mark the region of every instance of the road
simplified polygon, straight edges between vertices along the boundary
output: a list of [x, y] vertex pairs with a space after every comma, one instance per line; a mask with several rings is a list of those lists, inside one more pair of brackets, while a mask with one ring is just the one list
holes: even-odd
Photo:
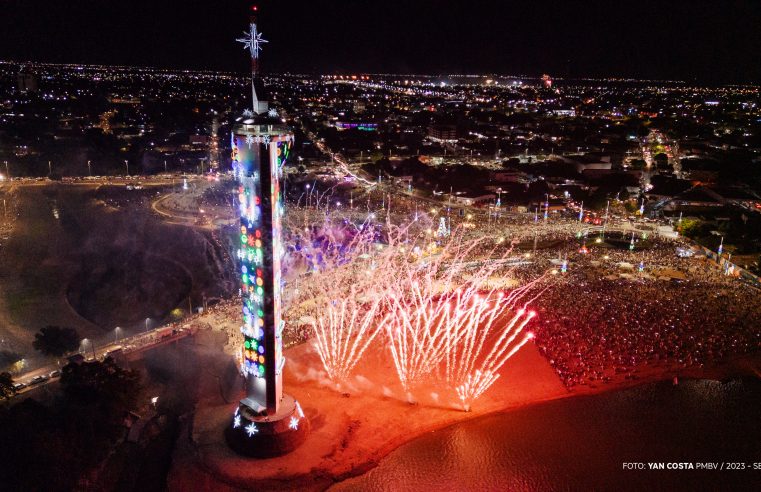
[[[148, 350], [160, 345], [176, 341], [194, 334], [197, 328], [188, 322], [180, 328], [168, 326], [160, 327], [98, 347], [93, 347], [92, 342], [85, 343], [80, 352], [71, 353], [59, 359], [54, 363], [26, 372], [14, 377], [14, 383], [25, 385], [18, 391], [16, 396], [20, 396], [37, 388], [57, 381], [62, 367], [68, 363], [70, 357], [80, 354], [87, 360], [102, 360], [108, 355], [126, 356], [132, 353]], [[36, 377], [38, 382], [33, 382]]]

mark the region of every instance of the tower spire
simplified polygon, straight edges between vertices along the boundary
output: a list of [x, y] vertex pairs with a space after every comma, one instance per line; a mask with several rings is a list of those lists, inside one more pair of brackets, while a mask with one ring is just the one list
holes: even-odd
[[[243, 49], [249, 50], [251, 58], [251, 79], [252, 101], [252, 109], [255, 114], [259, 114], [259, 103], [255, 87], [255, 79], [258, 74], [259, 64], [259, 54], [262, 48], [261, 44], [266, 44], [268, 41], [262, 38], [262, 34], [258, 31], [256, 15], [252, 14], [250, 18], [250, 23], [249, 30], [244, 32], [244, 37], [235, 40], [243, 44]], [[257, 6], [252, 6], [251, 10], [255, 13], [257, 10]]]

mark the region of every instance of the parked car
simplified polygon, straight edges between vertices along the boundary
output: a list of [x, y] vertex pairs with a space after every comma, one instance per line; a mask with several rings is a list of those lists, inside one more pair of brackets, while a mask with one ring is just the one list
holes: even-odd
[[54, 370], [49, 373], [49, 378], [57, 378], [61, 376], [61, 374], [60, 370]]

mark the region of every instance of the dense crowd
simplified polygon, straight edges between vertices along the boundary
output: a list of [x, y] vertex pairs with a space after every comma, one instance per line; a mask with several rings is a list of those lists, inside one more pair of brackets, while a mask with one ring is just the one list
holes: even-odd
[[[674, 370], [714, 362], [728, 356], [751, 352], [761, 348], [761, 300], [756, 289], [723, 274], [715, 264], [696, 258], [679, 258], [675, 252], [677, 242], [659, 241], [650, 250], [629, 252], [608, 250], [572, 255], [568, 274], [560, 276], [537, 302], [538, 318], [536, 343], [568, 387], [609, 381], [618, 374], [633, 378], [644, 366], [667, 365]], [[638, 271], [640, 260], [644, 270]]]

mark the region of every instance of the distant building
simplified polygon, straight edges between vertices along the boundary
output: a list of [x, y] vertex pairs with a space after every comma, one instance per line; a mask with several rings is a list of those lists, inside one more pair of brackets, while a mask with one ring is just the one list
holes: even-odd
[[552, 114], [556, 116], [560, 116], [575, 117], [576, 113], [575, 109], [556, 109], [551, 111]]
[[191, 146], [205, 146], [209, 144], [211, 139], [209, 135], [191, 135], [189, 138], [189, 142]]
[[722, 208], [725, 204], [724, 199], [708, 188], [700, 186], [695, 186], [684, 192], [679, 194], [666, 202], [663, 208], [664, 210], [672, 212], [677, 210], [682, 211], [690, 211]]
[[548, 74], [544, 74], [542, 77], [542, 86], [547, 89], [551, 89], [553, 82], [551, 78]]
[[609, 171], [612, 169], [611, 156], [605, 155], [590, 154], [575, 156], [559, 157], [559, 160], [574, 165], [577, 173], [582, 173], [589, 170], [593, 170], [598, 171], [602, 170]]
[[111, 95], [109, 98], [109, 102], [113, 104], [138, 105], [141, 103], [141, 99], [137, 97], [126, 97], [115, 95]]
[[17, 88], [19, 92], [24, 93], [28, 93], [37, 92], [38, 89], [36, 76], [28, 72], [22, 71], [17, 74]]
[[520, 171], [498, 171], [491, 174], [491, 179], [499, 183], [505, 183], [509, 182], [516, 183], [529, 183], [531, 180], [527, 174]]
[[336, 121], [335, 125], [336, 129], [340, 130], [355, 129], [363, 131], [378, 131], [378, 125], [377, 123], [358, 121]]
[[453, 143], [457, 141], [457, 133], [456, 126], [452, 125], [432, 125], [427, 128], [427, 132], [428, 138], [434, 141], [439, 142], [451, 142]]
[[466, 193], [468, 194], [457, 195], [452, 197], [452, 201], [456, 204], [469, 206], [490, 201], [496, 198], [496, 194], [476, 194]]

